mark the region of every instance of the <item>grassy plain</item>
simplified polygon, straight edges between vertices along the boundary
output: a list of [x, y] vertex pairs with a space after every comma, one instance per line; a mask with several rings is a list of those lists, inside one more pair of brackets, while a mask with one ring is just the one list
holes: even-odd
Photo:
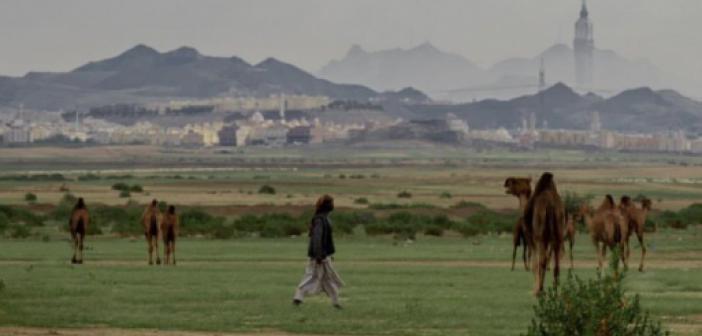
[[[94, 238], [89, 240], [85, 265], [71, 266], [68, 262], [69, 245], [66, 240], [40, 241], [1, 241], [0, 266], [4, 288], [0, 293], [0, 326], [62, 328], [112, 328], [181, 330], [219, 332], [278, 332], [335, 335], [517, 335], [525, 331], [535, 299], [531, 296], [532, 275], [522, 270], [509, 272], [510, 237], [504, 236], [486, 236], [469, 239], [421, 237], [415, 242], [395, 244], [391, 239], [349, 236], [338, 240], [337, 268], [348, 285], [342, 292], [345, 310], [335, 311], [324, 296], [312, 298], [298, 309], [290, 304], [292, 292], [304, 269], [305, 238], [217, 240], [182, 239], [178, 247], [179, 264], [175, 267], [150, 267], [146, 265], [144, 243], [139, 239]], [[646, 273], [631, 272], [626, 280], [629, 291], [641, 294], [645, 306], [679, 334], [702, 334], [702, 261], [701, 230], [695, 227], [686, 231], [664, 231], [651, 236], [648, 242], [653, 245]], [[576, 274], [586, 277], [594, 276], [594, 251], [582, 234], [577, 245]], [[638, 249], [634, 249], [634, 262], [638, 261]]]
[[[413, 243], [398, 242], [389, 237], [367, 237], [360, 233], [338, 238], [337, 268], [348, 285], [343, 291], [344, 311], [333, 311], [324, 297], [312, 298], [298, 310], [289, 305], [292, 293], [304, 270], [306, 242], [304, 238], [211, 240], [187, 238], [178, 243], [178, 267], [148, 267], [143, 239], [89, 236], [85, 266], [71, 266], [68, 262], [70, 247], [65, 233], [52, 223], [28, 240], [0, 240], [0, 335], [31, 335], [31, 327], [41, 327], [39, 334], [64, 333], [67, 328], [90, 329], [96, 332], [154, 329], [231, 333], [357, 335], [518, 335], [526, 330], [535, 300], [531, 295], [532, 275], [523, 271], [510, 272], [511, 236], [489, 235], [465, 239], [450, 233], [441, 238], [421, 236]], [[462, 220], [469, 214], [450, 207], [461, 201], [478, 202], [498, 211], [517, 208], [517, 200], [505, 194], [502, 184], [507, 176], [539, 176], [545, 169], [555, 173], [560, 191], [594, 195], [598, 200], [607, 193], [650, 196], [656, 210], [676, 210], [702, 200], [702, 159], [696, 157], [548, 150], [533, 152], [478, 152], [457, 148], [386, 148], [324, 149], [166, 150], [149, 147], [104, 147], [76, 149], [0, 149], [0, 203], [26, 207], [25, 193], [35, 193], [39, 201], [29, 208], [48, 212], [63, 196], [62, 186], [93, 204], [124, 205], [128, 200], [145, 203], [155, 197], [178, 205], [197, 206], [231, 219], [247, 213], [286, 212], [300, 215], [324, 192], [334, 195], [340, 208], [368, 208], [354, 201], [364, 197], [371, 203], [424, 204], [432, 207], [413, 211], [447, 214], [455, 219]], [[642, 294], [644, 305], [678, 334], [702, 334], [702, 233], [697, 225], [682, 231], [661, 230], [648, 236], [650, 266], [645, 273], [631, 272], [626, 282], [630, 292]], [[594, 252], [585, 234], [581, 234], [576, 245], [576, 274], [586, 277], [594, 276]], [[2, 176], [61, 172], [69, 181], [18, 181]], [[142, 185], [145, 191], [123, 199], [110, 186], [116, 182]], [[277, 191], [275, 195], [258, 194], [261, 185], [272, 185]], [[97, 180], [77, 180], [88, 173], [103, 177]], [[412, 194], [412, 198], [397, 198], [402, 190]], [[131, 175], [119, 180], [104, 178], [115, 175]], [[638, 262], [638, 248], [633, 248], [633, 263]]]

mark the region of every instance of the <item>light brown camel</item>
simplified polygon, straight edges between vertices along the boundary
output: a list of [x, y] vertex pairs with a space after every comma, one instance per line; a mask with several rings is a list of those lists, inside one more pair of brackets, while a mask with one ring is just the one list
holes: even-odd
[[646, 220], [648, 213], [651, 209], [652, 201], [646, 198], [641, 200], [642, 208], [638, 208], [631, 199], [629, 196], [622, 196], [619, 207], [628, 225], [628, 233], [626, 236], [627, 245], [626, 254], [627, 260], [630, 256], [630, 251], [629, 240], [632, 233], [636, 234], [641, 250], [641, 257], [639, 271], [643, 273], [644, 267], [644, 261], [646, 253], [646, 247], [644, 241], [644, 231]]
[[168, 209], [161, 222], [161, 229], [164, 245], [164, 264], [168, 265], [169, 264], [176, 265], [175, 251], [176, 239], [179, 233], [179, 219], [175, 212], [175, 207], [171, 205]]
[[510, 177], [505, 180], [504, 187], [506, 188], [505, 193], [517, 197], [519, 204], [520, 215], [513, 229], [513, 244], [512, 265], [511, 270], [514, 270], [517, 250], [520, 245], [523, 249], [522, 256], [525, 270], [529, 271], [529, 266], [527, 260], [527, 255], [531, 256], [531, 250], [528, 249], [528, 244], [524, 225], [523, 213], [532, 191], [531, 184], [532, 178], [522, 178]]
[[574, 214], [566, 213], [566, 222], [564, 234], [564, 242], [567, 241], [569, 250], [570, 269], [574, 269], [573, 252], [575, 242], [576, 228], [576, 222], [579, 218]]
[[529, 248], [533, 251], [532, 262], [532, 270], [535, 275], [534, 295], [538, 295], [543, 292], [543, 284], [549, 259], [553, 260], [554, 287], [558, 287], [561, 253], [562, 253], [565, 221], [565, 212], [564, 205], [558, 193], [553, 174], [546, 172], [541, 177], [537, 183], [534, 193], [527, 203], [524, 214], [526, 235], [530, 244]]
[[142, 216], [142, 222], [146, 239], [148, 246], [148, 255], [149, 253], [148, 261], [149, 265], [153, 265], [153, 254], [156, 253], [156, 264], [160, 264], [161, 261], [159, 255], [158, 243], [160, 231], [159, 225], [161, 218], [161, 213], [158, 206], [158, 202], [155, 198], [145, 210]]
[[83, 198], [79, 198], [72, 211], [69, 221], [69, 226], [73, 242], [73, 256], [71, 260], [72, 264], [83, 264], [83, 257], [84, 239], [87, 232], [90, 220], [90, 216], [84, 201]]
[[628, 266], [625, 252], [627, 243], [625, 239], [628, 233], [628, 227], [626, 221], [617, 207], [611, 195], [606, 195], [605, 199], [597, 210], [593, 210], [588, 204], [581, 204], [580, 213], [583, 217], [590, 233], [592, 241], [596, 248], [598, 260], [598, 269], [602, 270], [604, 259], [608, 248], [612, 250], [618, 247], [620, 250], [620, 257], [625, 266]]

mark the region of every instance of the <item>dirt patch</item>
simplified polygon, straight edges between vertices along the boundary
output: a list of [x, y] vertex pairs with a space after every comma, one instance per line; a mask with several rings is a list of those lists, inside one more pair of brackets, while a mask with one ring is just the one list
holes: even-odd
[[[0, 330], [0, 335], [9, 336], [93, 336], [97, 335], [108, 336], [216, 336], [289, 336], [293, 334], [277, 331], [263, 331], [252, 333], [233, 333], [211, 332], [170, 331], [148, 330], [115, 329], [111, 328], [96, 328], [74, 329], [38, 328], [14, 327], [2, 327]], [[302, 336], [302, 334], [295, 334], [293, 335]]]

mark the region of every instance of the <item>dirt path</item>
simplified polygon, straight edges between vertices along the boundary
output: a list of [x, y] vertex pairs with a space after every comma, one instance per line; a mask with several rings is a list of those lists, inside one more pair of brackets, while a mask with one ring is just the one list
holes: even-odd
[[45, 328], [9, 327], [0, 327], [0, 335], [5, 336], [289, 336], [293, 335], [298, 336], [305, 336], [301, 334], [293, 334], [275, 331], [263, 331], [255, 333], [230, 333], [214, 332], [210, 333], [204, 332], [174, 331], [169, 331], [129, 329], [99, 328], [69, 329]]

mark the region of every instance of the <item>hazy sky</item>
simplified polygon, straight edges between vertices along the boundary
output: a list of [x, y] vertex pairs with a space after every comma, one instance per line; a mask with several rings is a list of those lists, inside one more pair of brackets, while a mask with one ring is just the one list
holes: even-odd
[[[369, 50], [411, 46], [428, 41], [445, 50], [455, 52], [485, 66], [505, 58], [515, 56], [533, 56], [558, 40], [571, 44], [574, 23], [579, 10], [580, 0], [199, 0], [181, 0], [0, 0], [0, 74], [21, 75], [31, 70], [65, 71], [89, 61], [113, 56], [139, 43], [150, 45], [163, 52], [184, 45], [193, 46], [205, 54], [224, 56], [237, 55], [253, 63], [272, 56], [315, 72], [330, 59], [341, 58], [354, 42]], [[596, 45], [601, 48], [613, 49], [628, 58], [647, 58], [668, 72], [679, 74], [702, 73], [702, 0], [589, 0], [590, 12], [595, 25]]]

